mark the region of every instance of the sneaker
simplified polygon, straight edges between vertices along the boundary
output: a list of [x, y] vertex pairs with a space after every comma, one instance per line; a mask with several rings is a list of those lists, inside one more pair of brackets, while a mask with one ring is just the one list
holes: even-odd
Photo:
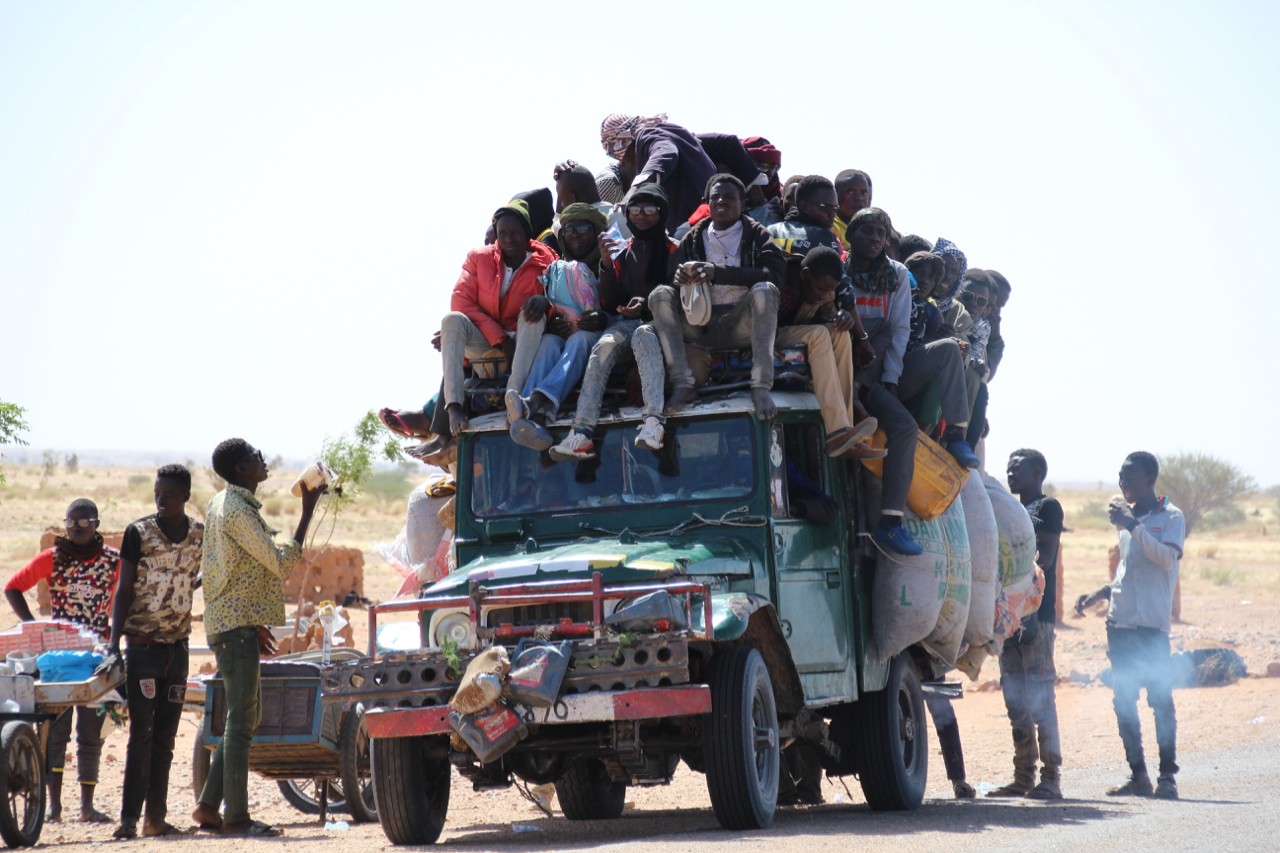
[[529, 414], [527, 405], [517, 389], [508, 389], [504, 395], [504, 404], [506, 411], [508, 424], [513, 426], [519, 420], [528, 418]]
[[960, 465], [968, 469], [977, 469], [980, 465], [980, 461], [967, 441], [963, 439], [956, 439], [947, 444], [946, 449], [956, 460]]
[[634, 446], [638, 448], [644, 448], [654, 451], [660, 450], [663, 446], [665, 430], [662, 423], [655, 417], [650, 416], [646, 418], [638, 430], [638, 434], [634, 441]]
[[546, 429], [535, 421], [527, 418], [517, 419], [511, 426], [509, 433], [514, 442], [524, 447], [540, 452], [549, 448], [554, 444], [554, 439]]
[[591, 438], [576, 430], [571, 430], [564, 440], [548, 449], [551, 458], [557, 461], [573, 461], [594, 458], [596, 454]]
[[[1134, 773], [1126, 783], [1108, 790], [1106, 794], [1113, 797], [1128, 796], [1149, 797], [1153, 796], [1153, 787], [1148, 775], [1144, 773]], [[1176, 795], [1176, 784], [1174, 790]]]
[[1158, 781], [1154, 791], [1154, 796], [1159, 799], [1175, 800], [1179, 798], [1176, 782], [1172, 775], [1162, 775], [1158, 777]]
[[873, 540], [882, 547], [905, 556], [917, 556], [923, 553], [923, 549], [913, 538], [902, 524], [882, 525], [876, 528], [872, 534]]
[[954, 799], [974, 799], [976, 796], [976, 791], [974, 787], [965, 780], [952, 780]]

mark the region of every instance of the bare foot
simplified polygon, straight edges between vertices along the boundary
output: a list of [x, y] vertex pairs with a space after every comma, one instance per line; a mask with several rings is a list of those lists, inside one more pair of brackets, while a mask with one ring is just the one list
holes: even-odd
[[447, 406], [446, 411], [448, 416], [450, 432], [452, 436], [456, 437], [463, 431], [469, 429], [469, 421], [463, 412], [461, 406], [455, 403]]
[[221, 829], [223, 821], [216, 806], [203, 803], [199, 803], [192, 814], [192, 818], [196, 823], [200, 829], [217, 831]]
[[680, 411], [697, 399], [697, 394], [693, 387], [676, 387], [672, 392], [666, 403], [665, 411], [668, 413], [675, 413]]
[[752, 388], [750, 393], [754, 409], [758, 418], [762, 420], [772, 419], [776, 414], [777, 409], [769, 390], [761, 388]]
[[145, 820], [142, 833], [144, 837], [157, 837], [186, 834], [183, 830], [171, 824], [164, 820], [157, 821]]
[[90, 806], [81, 810], [79, 820], [83, 823], [108, 823], [112, 822], [112, 818]]

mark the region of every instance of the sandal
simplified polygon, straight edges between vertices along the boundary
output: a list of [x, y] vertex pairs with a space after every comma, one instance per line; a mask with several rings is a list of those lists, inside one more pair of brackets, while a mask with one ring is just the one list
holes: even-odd
[[858, 459], [881, 459], [887, 456], [888, 450], [873, 447], [865, 442], [858, 442], [849, 450], [843, 455]]
[[281, 830], [277, 828], [256, 820], [250, 820], [223, 825], [222, 834], [228, 836], [265, 837], [277, 837], [283, 834]]
[[158, 837], [178, 835], [184, 835], [185, 831], [165, 821], [161, 821], [158, 825], [144, 821], [143, 829], [142, 833], [144, 837]]
[[414, 438], [419, 436], [409, 427], [395, 410], [388, 408], [383, 408], [376, 414], [379, 420], [387, 430], [397, 435], [407, 438]]

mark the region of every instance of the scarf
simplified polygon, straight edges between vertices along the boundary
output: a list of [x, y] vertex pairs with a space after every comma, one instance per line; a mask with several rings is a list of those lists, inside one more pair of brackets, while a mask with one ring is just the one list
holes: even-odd
[[601, 123], [601, 141], [603, 149], [612, 157], [619, 160], [634, 140], [637, 132], [645, 128], [655, 126], [666, 122], [667, 116], [664, 112], [653, 116], [645, 117], [627, 114], [613, 113], [606, 117]]
[[963, 252], [952, 242], [944, 238], [939, 238], [931, 252], [938, 255], [950, 255], [956, 258], [960, 264], [960, 272], [955, 281], [946, 283], [946, 290], [942, 297], [937, 299], [939, 306], [944, 308], [950, 304], [967, 271], [967, 259]]
[[669, 212], [668, 198], [664, 190], [657, 184], [647, 184], [633, 190], [624, 203], [653, 204], [659, 207], [658, 223], [647, 229], [637, 229], [628, 217], [627, 223], [632, 233], [633, 241], [653, 242], [658, 244], [650, 254], [643, 278], [646, 288], [651, 288], [668, 282], [668, 269], [670, 253], [667, 249], [669, 238], [665, 223]]
[[55, 541], [55, 558], [59, 558], [65, 563], [73, 561], [86, 562], [95, 558], [101, 554], [105, 546], [104, 540], [100, 533], [95, 533], [94, 540], [90, 543], [83, 545], [76, 544], [64, 536], [56, 536]]
[[783, 221], [794, 222], [801, 225], [819, 228], [828, 231], [832, 231], [832, 226], [823, 225], [801, 211], [797, 206], [787, 211]]
[[[561, 229], [567, 222], [582, 221], [587, 221], [595, 227], [597, 235], [605, 231], [608, 225], [608, 221], [604, 214], [592, 204], [582, 203], [575, 203], [566, 207], [560, 214], [560, 223]], [[590, 251], [585, 256], [578, 258], [569, 258], [563, 237], [559, 238], [561, 254], [564, 259], [580, 261], [585, 264], [593, 271], [598, 269], [600, 260], [600, 253], [598, 243], [593, 243]]]

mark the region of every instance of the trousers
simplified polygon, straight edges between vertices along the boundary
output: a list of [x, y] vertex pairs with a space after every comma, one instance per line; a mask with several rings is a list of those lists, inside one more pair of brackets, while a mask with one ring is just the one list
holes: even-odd
[[208, 636], [208, 642], [214, 653], [219, 672], [223, 680], [227, 709], [224, 732], [211, 763], [208, 776], [198, 802], [217, 808], [225, 800], [224, 822], [235, 823], [249, 820], [248, 796], [249, 748], [261, 718], [260, 663], [257, 629], [251, 625]]
[[779, 297], [778, 287], [769, 282], [759, 282], [751, 287], [739, 302], [730, 306], [714, 306], [710, 321], [704, 326], [695, 326], [688, 323], [681, 306], [677, 288], [662, 284], [651, 293], [648, 303], [662, 348], [667, 374], [672, 388], [693, 388], [696, 382], [683, 345], [687, 342], [708, 350], [750, 346], [752, 350], [751, 388], [771, 390], [773, 382], [773, 361]]
[[1172, 692], [1173, 687], [1168, 633], [1154, 628], [1122, 628], [1107, 624], [1108, 654], [1112, 667], [1113, 705], [1127, 760], [1134, 773], [1146, 772], [1137, 702], [1140, 690], [1145, 687], [1147, 691], [1147, 701], [1154, 715], [1159, 756], [1159, 775], [1175, 775], [1179, 769], [1176, 760], [1176, 738], [1177, 724]]
[[[466, 359], [501, 356], [500, 350], [494, 348], [471, 320], [462, 312], [450, 312], [443, 318], [441, 326], [441, 349], [444, 379], [443, 386], [443, 398], [445, 406], [464, 403], [463, 387], [464, 381], [463, 367]], [[542, 337], [545, 318], [529, 324], [522, 315], [518, 321], [515, 352], [512, 358], [507, 388], [519, 390], [523, 387]]]
[[1055, 696], [1056, 670], [1054, 659], [1055, 623], [1042, 621], [1037, 624], [1035, 638], [1022, 645], [1011, 638], [1004, 643], [1000, 658], [1001, 687], [1011, 727], [1015, 750], [1015, 772], [1034, 775], [1037, 757], [1043, 766], [1047, 777], [1054, 778], [1062, 762], [1061, 746]]
[[847, 332], [838, 332], [827, 325], [788, 325], [777, 329], [774, 343], [779, 346], [805, 344], [807, 348], [814, 392], [818, 400], [828, 437], [839, 429], [850, 428], [853, 423], [854, 385], [851, 335]]
[[182, 714], [189, 666], [188, 642], [184, 640], [177, 643], [130, 646], [125, 652], [127, 701], [129, 712], [129, 728], [121, 811], [122, 821], [135, 822], [142, 815], [144, 804], [146, 818], [153, 822], [163, 821], [167, 815], [167, 795], [175, 740]]
[[638, 367], [643, 399], [643, 417], [662, 417], [665, 374], [661, 347], [652, 324], [644, 324], [640, 319], [624, 319], [606, 329], [591, 349], [578, 399], [573, 428], [580, 431], [593, 429], [598, 422], [604, 394], [610, 373], [624, 355], [632, 355]]

